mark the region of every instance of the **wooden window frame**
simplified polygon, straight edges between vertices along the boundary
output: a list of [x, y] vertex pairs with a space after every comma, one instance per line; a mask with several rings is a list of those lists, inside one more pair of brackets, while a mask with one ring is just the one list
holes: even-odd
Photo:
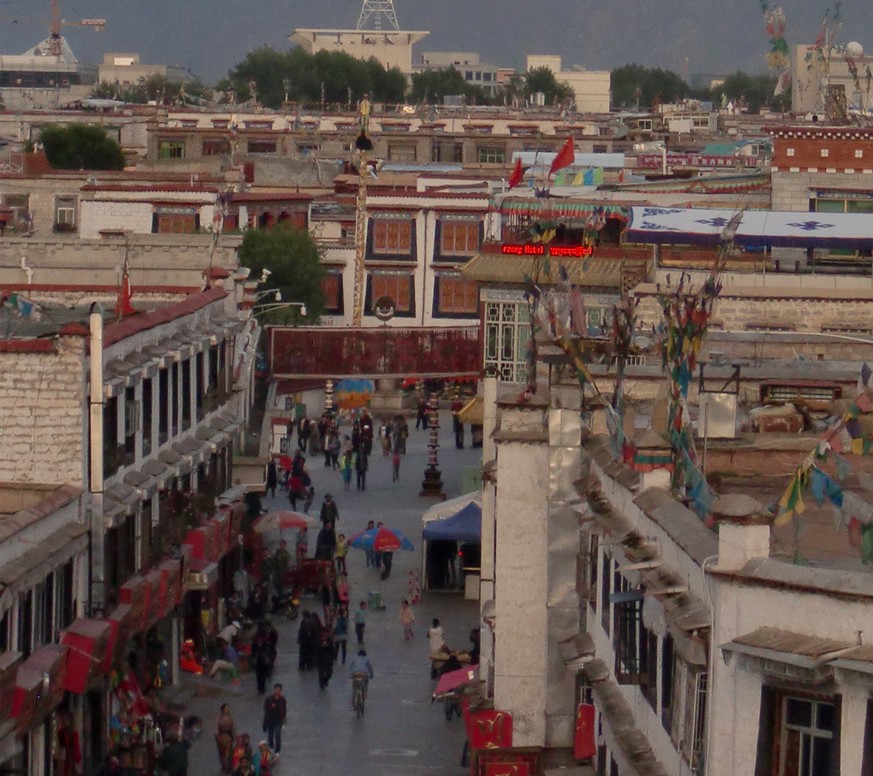
[[440, 274], [436, 276], [434, 313], [434, 317], [450, 317], [479, 318], [478, 284], [459, 275]]
[[415, 232], [413, 218], [371, 218], [368, 239], [370, 246], [370, 254], [374, 257], [383, 257], [415, 259]]

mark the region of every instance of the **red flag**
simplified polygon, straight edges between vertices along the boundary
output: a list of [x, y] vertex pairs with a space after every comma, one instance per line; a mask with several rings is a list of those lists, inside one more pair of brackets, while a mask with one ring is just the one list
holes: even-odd
[[511, 189], [523, 182], [523, 171], [520, 157], [518, 157], [508, 181], [508, 188]]
[[115, 310], [116, 315], [122, 316], [134, 313], [135, 311], [131, 304], [132, 293], [130, 285], [129, 267], [127, 258], [125, 258], [122, 275], [121, 284], [119, 288]]
[[574, 138], [571, 136], [566, 141], [552, 162], [549, 174], [551, 176], [560, 169], [567, 167], [573, 164], [575, 160]]

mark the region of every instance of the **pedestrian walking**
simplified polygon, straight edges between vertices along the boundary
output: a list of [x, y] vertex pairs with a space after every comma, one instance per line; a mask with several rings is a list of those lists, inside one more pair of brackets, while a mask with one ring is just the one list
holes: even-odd
[[281, 751], [281, 731], [287, 715], [287, 702], [282, 693], [282, 685], [278, 683], [274, 685], [273, 692], [264, 702], [263, 730], [267, 735], [268, 746], [279, 755]]
[[328, 451], [331, 467], [331, 469], [335, 471], [339, 468], [339, 458], [341, 445], [337, 431], [335, 429], [330, 432], [328, 443]]
[[416, 416], [416, 430], [421, 429], [426, 430], [428, 427], [428, 407], [426, 401], [423, 399], [418, 402]]
[[414, 614], [408, 600], [404, 599], [401, 604], [399, 618], [403, 628], [404, 640], [411, 640], [414, 636], [413, 626], [415, 621]]
[[383, 455], [387, 457], [391, 451], [391, 428], [387, 422], [383, 422], [379, 428], [379, 433], [380, 443], [383, 453]]
[[298, 445], [299, 451], [304, 452], [306, 451], [310, 432], [310, 422], [305, 413], [299, 419], [297, 424], [298, 438]]
[[229, 705], [225, 703], [221, 705], [217, 722], [215, 738], [220, 766], [221, 776], [227, 776], [232, 773], [232, 756], [235, 733], [235, 723]]
[[346, 557], [349, 549], [345, 534], [339, 533], [337, 539], [335, 553], [336, 570], [338, 574], [346, 574]]
[[340, 470], [345, 490], [349, 490], [352, 477], [352, 473], [355, 468], [355, 453], [349, 449], [343, 454], [340, 466]]
[[267, 472], [265, 488], [265, 492], [269, 494], [271, 497], [275, 497], [275, 493], [278, 482], [278, 469], [275, 460], [271, 458], [267, 466]]
[[366, 476], [368, 469], [368, 458], [367, 453], [363, 450], [357, 454], [355, 467], [356, 471], [356, 485], [358, 490], [366, 490]]
[[333, 629], [334, 657], [335, 663], [339, 658], [341, 652], [342, 655], [342, 664], [345, 665], [347, 653], [348, 625], [348, 609], [344, 606], [340, 606], [338, 610]]
[[320, 510], [320, 519], [323, 525], [330, 523], [336, 528], [339, 518], [338, 506], [334, 500], [331, 493], [326, 493], [323, 500]]
[[392, 458], [392, 466], [393, 472], [392, 477], [392, 481], [399, 481], [400, 470], [401, 456], [399, 449], [395, 448]]
[[258, 750], [254, 756], [254, 772], [255, 776], [272, 776], [272, 768], [275, 758], [273, 754], [270, 750], [267, 740], [260, 740]]
[[301, 673], [309, 668], [311, 661], [310, 655], [312, 636], [312, 624], [310, 621], [310, 612], [306, 610], [302, 612], [297, 638], [299, 657], [298, 669]]
[[[365, 557], [366, 567], [370, 567], [375, 565], [375, 555], [373, 550], [369, 547], [365, 549]], [[375, 524], [373, 520], [369, 520], [367, 524], [366, 530], [370, 530], [374, 528]]]
[[373, 441], [374, 433], [373, 420], [366, 409], [362, 413], [360, 425], [361, 435], [361, 451], [368, 457], [372, 452]]
[[386, 551], [381, 554], [381, 580], [387, 580], [391, 575], [393, 559], [393, 551]]
[[157, 763], [169, 776], [187, 776], [188, 770], [188, 751], [191, 745], [187, 740], [181, 740], [175, 735], [171, 735], [168, 743], [164, 750], [158, 758]]
[[257, 692], [262, 695], [266, 692], [266, 684], [267, 678], [270, 672], [272, 662], [271, 657], [271, 646], [266, 631], [260, 627], [251, 645], [251, 658], [256, 677]]
[[[382, 568], [382, 559], [383, 553], [379, 551], [374, 550], [373, 555], [374, 567], [381, 572]], [[380, 521], [376, 523], [376, 528], [381, 528], [384, 524]]]
[[317, 661], [319, 684], [320, 689], [325, 690], [328, 685], [332, 675], [334, 659], [334, 646], [332, 629], [324, 626], [319, 635], [319, 640], [317, 650]]
[[356, 637], [358, 645], [362, 645], [364, 642], [364, 638], [366, 622], [366, 615], [367, 603], [364, 601], [360, 601], [359, 608], [356, 612], [355, 617], [355, 627]]
[[463, 408], [463, 403], [460, 398], [456, 398], [451, 404], [451, 408], [453, 425], [453, 429], [455, 437], [455, 445], [457, 449], [464, 449], [464, 428], [460, 416], [460, 412]]

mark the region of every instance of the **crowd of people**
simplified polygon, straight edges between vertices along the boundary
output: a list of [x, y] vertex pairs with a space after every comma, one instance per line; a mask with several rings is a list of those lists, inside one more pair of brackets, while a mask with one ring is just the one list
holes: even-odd
[[[267, 616], [299, 593], [288, 589], [289, 572], [309, 556], [308, 531], [301, 528], [290, 544], [283, 539], [274, 553], [265, 555], [261, 576], [243, 598], [237, 593], [227, 601], [227, 618], [231, 625], [221, 631], [219, 640], [220, 652], [209, 673], [227, 672], [238, 676], [243, 652], [248, 658], [248, 667], [254, 674], [257, 693], [264, 696], [261, 729], [265, 737], [255, 747], [249, 732], [239, 730], [228, 703], [220, 707], [215, 730], [215, 742], [222, 776], [270, 776], [282, 749], [282, 728], [288, 711], [282, 685], [276, 682], [268, 694], [268, 686], [280, 652], [279, 635]], [[341, 528], [341, 512], [331, 492], [324, 495], [318, 513], [320, 523], [312, 557], [323, 564], [316, 598], [300, 614], [297, 632], [298, 672], [316, 674], [320, 688], [326, 691], [336, 669], [342, 666], [349, 677], [358, 675], [366, 684], [375, 675], [367, 651], [368, 600], [353, 599], [347, 560], [350, 544]], [[391, 463], [394, 482], [399, 479], [402, 456], [406, 454], [409, 426], [401, 415], [377, 423], [365, 410], [344, 435], [330, 415], [313, 422], [303, 414], [296, 423], [297, 448], [287, 465], [274, 458], [267, 467], [266, 496], [286, 494], [292, 509], [309, 513], [315, 502], [315, 491], [308, 462], [323, 459], [324, 467], [340, 474], [344, 489], [351, 491], [353, 476], [356, 489], [364, 492], [374, 444]], [[383, 580], [390, 578], [394, 553], [365, 550], [365, 567]], [[404, 599], [398, 613], [404, 641], [415, 639], [415, 615], [409, 601]], [[436, 619], [426, 635], [432, 665], [434, 655], [448, 649]], [[254, 634], [246, 651], [240, 644], [242, 622], [253, 621]], [[416, 420], [416, 428], [427, 429], [427, 407], [421, 405]], [[368, 521], [367, 529], [380, 528], [382, 522]]]

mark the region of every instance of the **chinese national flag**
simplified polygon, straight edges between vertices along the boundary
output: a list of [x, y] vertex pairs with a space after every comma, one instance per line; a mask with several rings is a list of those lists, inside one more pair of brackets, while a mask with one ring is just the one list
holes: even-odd
[[511, 189], [522, 183], [523, 179], [523, 171], [520, 157], [518, 157], [508, 181], [508, 188]]
[[126, 258], [125, 260], [122, 276], [121, 284], [118, 292], [115, 310], [116, 315], [123, 316], [132, 314], [136, 311], [131, 304], [132, 292], [130, 285], [129, 267]]
[[573, 164], [575, 160], [575, 153], [573, 137], [571, 136], [566, 141], [552, 162], [549, 174], [551, 177], [557, 171]]

